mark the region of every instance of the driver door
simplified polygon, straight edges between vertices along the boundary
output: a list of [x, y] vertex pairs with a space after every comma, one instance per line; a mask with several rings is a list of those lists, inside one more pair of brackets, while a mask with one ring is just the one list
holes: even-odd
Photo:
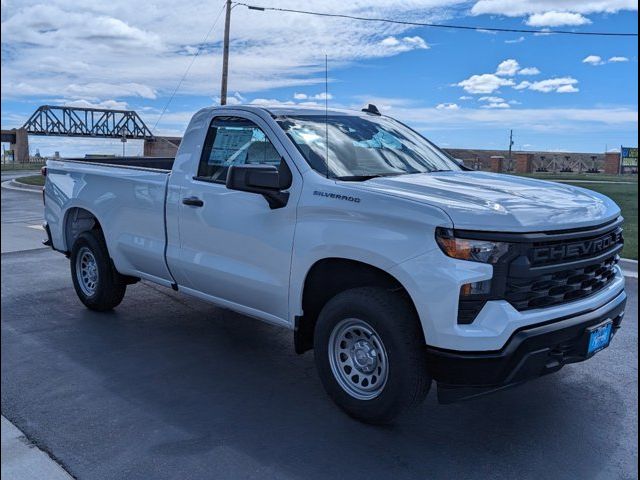
[[[262, 119], [252, 114], [238, 116], [214, 117], [209, 126], [198, 167], [189, 181], [182, 185], [180, 190], [179, 221], [180, 249], [178, 266], [172, 270], [179, 286], [188, 288], [198, 295], [238, 310], [280, 323], [288, 322], [288, 297], [291, 256], [296, 218], [296, 207], [301, 187], [302, 179], [282, 146]], [[289, 169], [293, 178], [288, 202], [284, 207], [272, 210], [262, 195], [226, 189], [226, 175], [230, 165], [266, 164]]]

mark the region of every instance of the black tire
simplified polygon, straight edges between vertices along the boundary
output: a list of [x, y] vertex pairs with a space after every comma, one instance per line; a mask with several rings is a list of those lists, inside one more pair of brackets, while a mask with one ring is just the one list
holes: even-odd
[[[70, 262], [72, 280], [77, 296], [87, 308], [97, 311], [108, 311], [120, 304], [126, 292], [126, 284], [115, 270], [112, 265], [104, 239], [100, 231], [95, 230], [84, 232], [78, 236], [71, 249]], [[87, 252], [94, 257], [97, 274], [96, 281], [92, 283], [93, 288], [89, 288], [79, 277], [81, 269], [79, 265], [79, 255], [83, 255]]]
[[[326, 390], [335, 403], [351, 416], [366, 423], [383, 424], [392, 422], [397, 416], [421, 403], [429, 391], [432, 377], [428, 374], [424, 339], [418, 318], [408, 299], [399, 293], [375, 287], [364, 287], [345, 291], [335, 296], [323, 307], [316, 324], [314, 336], [314, 355], [320, 378]], [[350, 319], [359, 319], [373, 329], [374, 333], [381, 341], [387, 359], [386, 382], [374, 398], [361, 399], [356, 397], [341, 385], [334, 372], [330, 358], [335, 351], [343, 352], [352, 350], [342, 350], [344, 342], [334, 343], [341, 346], [332, 350], [330, 346], [339, 336], [332, 337], [332, 332], [349, 326]], [[334, 360], [334, 368], [349, 368], [339, 362], [344, 360]], [[379, 373], [383, 361], [371, 360]], [[371, 359], [381, 358], [375, 349]], [[371, 386], [378, 379], [371, 377]], [[377, 340], [371, 340], [373, 346]]]

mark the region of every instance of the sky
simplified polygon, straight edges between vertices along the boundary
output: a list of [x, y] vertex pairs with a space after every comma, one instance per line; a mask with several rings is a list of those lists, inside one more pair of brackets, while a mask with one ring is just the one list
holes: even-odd
[[[638, 39], [633, 37], [573, 36], [466, 31], [406, 26], [248, 9], [238, 4], [232, 10], [229, 87], [229, 103], [262, 104], [325, 104], [324, 60], [328, 56], [328, 106], [357, 109], [373, 102], [382, 112], [407, 123], [444, 148], [508, 149], [509, 129], [514, 129], [514, 149], [596, 152], [638, 145]], [[188, 1], [72, 0], [1, 0], [1, 127], [20, 127], [37, 107], [44, 104], [135, 109], [156, 135], [181, 135], [192, 114], [203, 107], [219, 104], [224, 0]], [[558, 29], [576, 31], [638, 32], [637, 0], [331, 0], [246, 0], [250, 4], [422, 22], [506, 28]], [[119, 140], [30, 137], [31, 153], [73, 155], [123, 152]], [[141, 141], [126, 144], [127, 155], [141, 154]]]

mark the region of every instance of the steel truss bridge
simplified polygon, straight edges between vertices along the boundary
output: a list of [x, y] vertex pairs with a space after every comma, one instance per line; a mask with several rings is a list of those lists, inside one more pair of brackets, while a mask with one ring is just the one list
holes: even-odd
[[154, 137], [150, 130], [135, 111], [88, 108], [44, 105], [38, 108], [27, 121], [22, 128], [30, 135], [80, 137], [107, 138], [120, 138], [150, 140]]

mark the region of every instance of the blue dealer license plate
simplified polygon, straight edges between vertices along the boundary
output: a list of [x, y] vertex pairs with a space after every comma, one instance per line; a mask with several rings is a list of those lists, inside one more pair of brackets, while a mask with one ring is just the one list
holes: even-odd
[[593, 354], [607, 347], [610, 341], [612, 329], [612, 322], [610, 320], [606, 322], [597, 326], [590, 330], [590, 334], [587, 355]]

